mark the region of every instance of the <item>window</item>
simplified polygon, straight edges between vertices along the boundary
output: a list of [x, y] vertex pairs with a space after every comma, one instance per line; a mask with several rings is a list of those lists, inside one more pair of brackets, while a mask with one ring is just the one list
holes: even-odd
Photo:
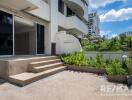
[[44, 26], [42, 25], [37, 24], [37, 54], [44, 54]]
[[58, 0], [58, 7], [59, 13], [60, 11], [63, 15], [64, 13], [64, 2], [62, 0]]
[[0, 55], [12, 55], [13, 53], [13, 16], [12, 15], [2, 11], [0, 11]]

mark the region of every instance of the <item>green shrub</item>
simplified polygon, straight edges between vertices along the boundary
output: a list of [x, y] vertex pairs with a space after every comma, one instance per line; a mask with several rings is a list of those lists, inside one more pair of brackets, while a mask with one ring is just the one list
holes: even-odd
[[107, 74], [110, 75], [127, 75], [128, 74], [126, 69], [123, 68], [122, 63], [117, 60], [111, 60], [111, 62], [107, 65], [106, 70]]
[[89, 40], [87, 39], [82, 39], [81, 42], [81, 46], [83, 47], [89, 45]]
[[74, 53], [66, 55], [65, 54], [61, 55], [61, 58], [64, 63], [67, 64], [81, 66], [86, 66], [87, 64], [87, 59], [85, 57], [83, 52], [74, 52]]
[[129, 74], [132, 75], [132, 57], [131, 57], [127, 59], [126, 62]]
[[76, 53], [69, 54], [65, 54], [61, 55], [61, 57], [62, 61], [66, 64], [73, 65], [81, 66], [94, 67], [102, 69], [104, 69], [106, 65], [105, 61], [103, 59], [102, 55], [97, 55], [96, 58], [86, 59], [86, 58], [83, 52], [74, 52]]
[[99, 54], [94, 58], [92, 58], [88, 60], [89, 66], [98, 68], [103, 69], [105, 68], [106, 64], [106, 62], [104, 60], [102, 55], [100, 54]]

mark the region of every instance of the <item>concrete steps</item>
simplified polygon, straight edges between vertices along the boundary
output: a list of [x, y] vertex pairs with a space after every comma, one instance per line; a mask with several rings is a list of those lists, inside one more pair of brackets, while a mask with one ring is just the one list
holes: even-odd
[[45, 77], [48, 76], [52, 75], [58, 72], [62, 71], [66, 69], [66, 66], [63, 66], [63, 64], [60, 59], [59, 60], [57, 56], [47, 56], [45, 57], [37, 57], [33, 58], [31, 62], [30, 62], [28, 67], [28, 71], [23, 73], [11, 76], [9, 76], [9, 79], [10, 81], [19, 85], [23, 85], [22, 86], [33, 82]]
[[36, 81], [48, 76], [52, 75], [65, 70], [66, 68], [66, 66], [60, 66], [62, 67], [55, 68], [45, 71], [37, 73], [31, 73], [27, 72], [16, 75], [10, 76], [9, 79], [10, 81], [16, 84], [23, 86]]
[[34, 67], [46, 65], [56, 63], [61, 62], [61, 60], [59, 59], [55, 59], [51, 60], [48, 60], [36, 62], [31, 62], [29, 65], [29, 67]]
[[36, 73], [48, 70], [54, 68], [58, 67], [63, 66], [63, 63], [61, 62], [58, 63], [50, 64], [42, 66], [34, 67], [30, 67], [29, 71], [32, 72]]

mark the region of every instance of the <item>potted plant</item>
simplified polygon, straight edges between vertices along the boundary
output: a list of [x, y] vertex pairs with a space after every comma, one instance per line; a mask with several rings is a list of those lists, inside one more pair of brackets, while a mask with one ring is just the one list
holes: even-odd
[[126, 69], [124, 69], [121, 62], [117, 60], [111, 60], [111, 61], [106, 68], [107, 75], [106, 76], [108, 80], [109, 81], [122, 83], [126, 83], [127, 81], [127, 74], [128, 74]]

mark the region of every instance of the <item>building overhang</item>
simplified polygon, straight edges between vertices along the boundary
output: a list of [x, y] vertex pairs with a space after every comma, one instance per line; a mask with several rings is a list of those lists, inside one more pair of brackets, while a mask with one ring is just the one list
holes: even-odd
[[34, 3], [33, 5], [32, 0], [0, 0], [0, 5], [11, 8], [11, 9], [20, 10], [30, 10], [28, 11], [38, 8]]

